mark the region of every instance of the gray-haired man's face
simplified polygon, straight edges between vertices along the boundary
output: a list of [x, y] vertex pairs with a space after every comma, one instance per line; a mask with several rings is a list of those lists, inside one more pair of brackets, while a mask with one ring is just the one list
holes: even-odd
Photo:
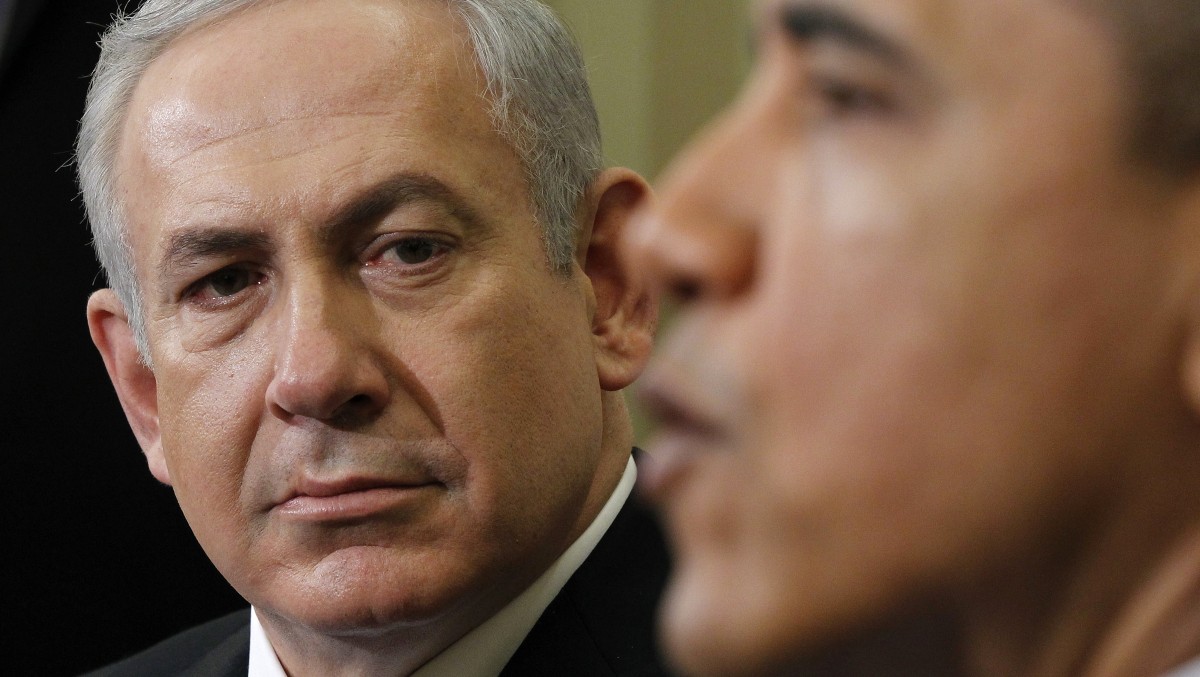
[[[129, 377], [123, 397], [156, 476], [171, 484], [201, 544], [223, 574], [270, 619], [286, 618], [332, 634], [459, 618], [470, 627], [529, 584], [586, 525], [624, 466], [623, 454], [601, 454], [608, 441], [591, 326], [597, 294], [577, 266], [567, 278], [549, 268], [518, 158], [490, 124], [479, 71], [463, 29], [441, 2], [386, 3], [330, 1], [270, 3], [180, 38], [151, 66], [136, 90], [119, 155], [120, 191], [128, 210], [137, 271], [145, 292], [154, 374]], [[99, 313], [93, 325], [120, 320]]]

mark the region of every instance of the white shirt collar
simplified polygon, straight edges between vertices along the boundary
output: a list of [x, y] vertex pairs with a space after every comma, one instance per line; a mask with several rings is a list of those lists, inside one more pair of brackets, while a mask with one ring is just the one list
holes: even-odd
[[1185, 664], [1180, 666], [1163, 677], [1200, 677], [1200, 657], [1197, 658]]
[[[594, 520], [578, 539], [527, 589], [496, 614], [465, 635], [415, 672], [411, 677], [495, 677], [502, 670], [546, 608], [592, 551], [611, 525], [631, 493], [637, 477], [636, 467], [631, 457], [616, 488]], [[255, 611], [251, 608], [248, 677], [287, 677]]]
[[250, 636], [248, 677], [287, 677], [277, 657], [253, 606], [250, 611]]

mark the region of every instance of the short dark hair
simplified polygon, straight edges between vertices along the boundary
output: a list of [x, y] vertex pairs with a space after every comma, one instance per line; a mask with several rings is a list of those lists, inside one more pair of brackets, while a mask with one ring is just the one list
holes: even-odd
[[1135, 154], [1158, 168], [1177, 175], [1189, 175], [1200, 169], [1200, 3], [1196, 0], [1082, 0], [1083, 4], [1097, 11], [1117, 40], [1125, 66], [1132, 149]]

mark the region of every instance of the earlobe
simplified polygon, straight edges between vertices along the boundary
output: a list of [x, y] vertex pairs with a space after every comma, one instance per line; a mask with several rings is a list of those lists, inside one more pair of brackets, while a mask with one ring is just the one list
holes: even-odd
[[641, 275], [620, 255], [621, 239], [631, 219], [651, 197], [650, 190], [644, 179], [629, 169], [613, 168], [601, 173], [593, 184], [589, 197], [590, 212], [586, 242], [581, 243], [579, 260], [590, 282], [595, 300], [592, 327], [600, 385], [606, 390], [619, 390], [631, 384], [642, 371], [650, 355], [658, 314], [658, 304]]
[[1196, 183], [1187, 190], [1185, 196], [1177, 202], [1176, 212], [1172, 215], [1175, 237], [1167, 249], [1179, 257], [1176, 268], [1180, 271], [1178, 288], [1182, 296], [1181, 302], [1184, 309], [1182, 330], [1183, 340], [1179, 366], [1179, 382], [1193, 417], [1200, 420], [1200, 183]]
[[1183, 361], [1182, 384], [1192, 416], [1200, 416], [1200, 357], [1193, 345], [1195, 341], [1190, 341]]
[[1187, 324], [1180, 367], [1180, 376], [1182, 388], [1193, 417], [1200, 420], [1200, 298], [1194, 298], [1192, 305], [1194, 309], [1189, 318]]
[[131, 427], [146, 457], [152, 474], [164, 484], [171, 484], [162, 448], [158, 416], [157, 387], [154, 372], [142, 362], [126, 310], [111, 289], [101, 289], [90, 296], [87, 307], [87, 319], [92, 340], [101, 354], [106, 368]]

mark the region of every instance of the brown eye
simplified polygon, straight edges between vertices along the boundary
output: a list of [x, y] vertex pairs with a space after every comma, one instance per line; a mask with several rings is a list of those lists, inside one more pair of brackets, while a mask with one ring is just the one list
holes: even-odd
[[232, 296], [252, 285], [255, 281], [255, 275], [246, 269], [238, 268], [225, 268], [214, 273], [207, 278], [206, 285], [211, 291], [214, 296], [221, 297]]
[[397, 258], [403, 263], [412, 265], [424, 263], [433, 258], [439, 251], [442, 245], [432, 240], [419, 238], [410, 238], [402, 241], [391, 247]]
[[887, 94], [874, 89], [835, 79], [816, 78], [814, 85], [817, 93], [831, 112], [838, 115], [881, 114], [892, 112], [896, 104]]

